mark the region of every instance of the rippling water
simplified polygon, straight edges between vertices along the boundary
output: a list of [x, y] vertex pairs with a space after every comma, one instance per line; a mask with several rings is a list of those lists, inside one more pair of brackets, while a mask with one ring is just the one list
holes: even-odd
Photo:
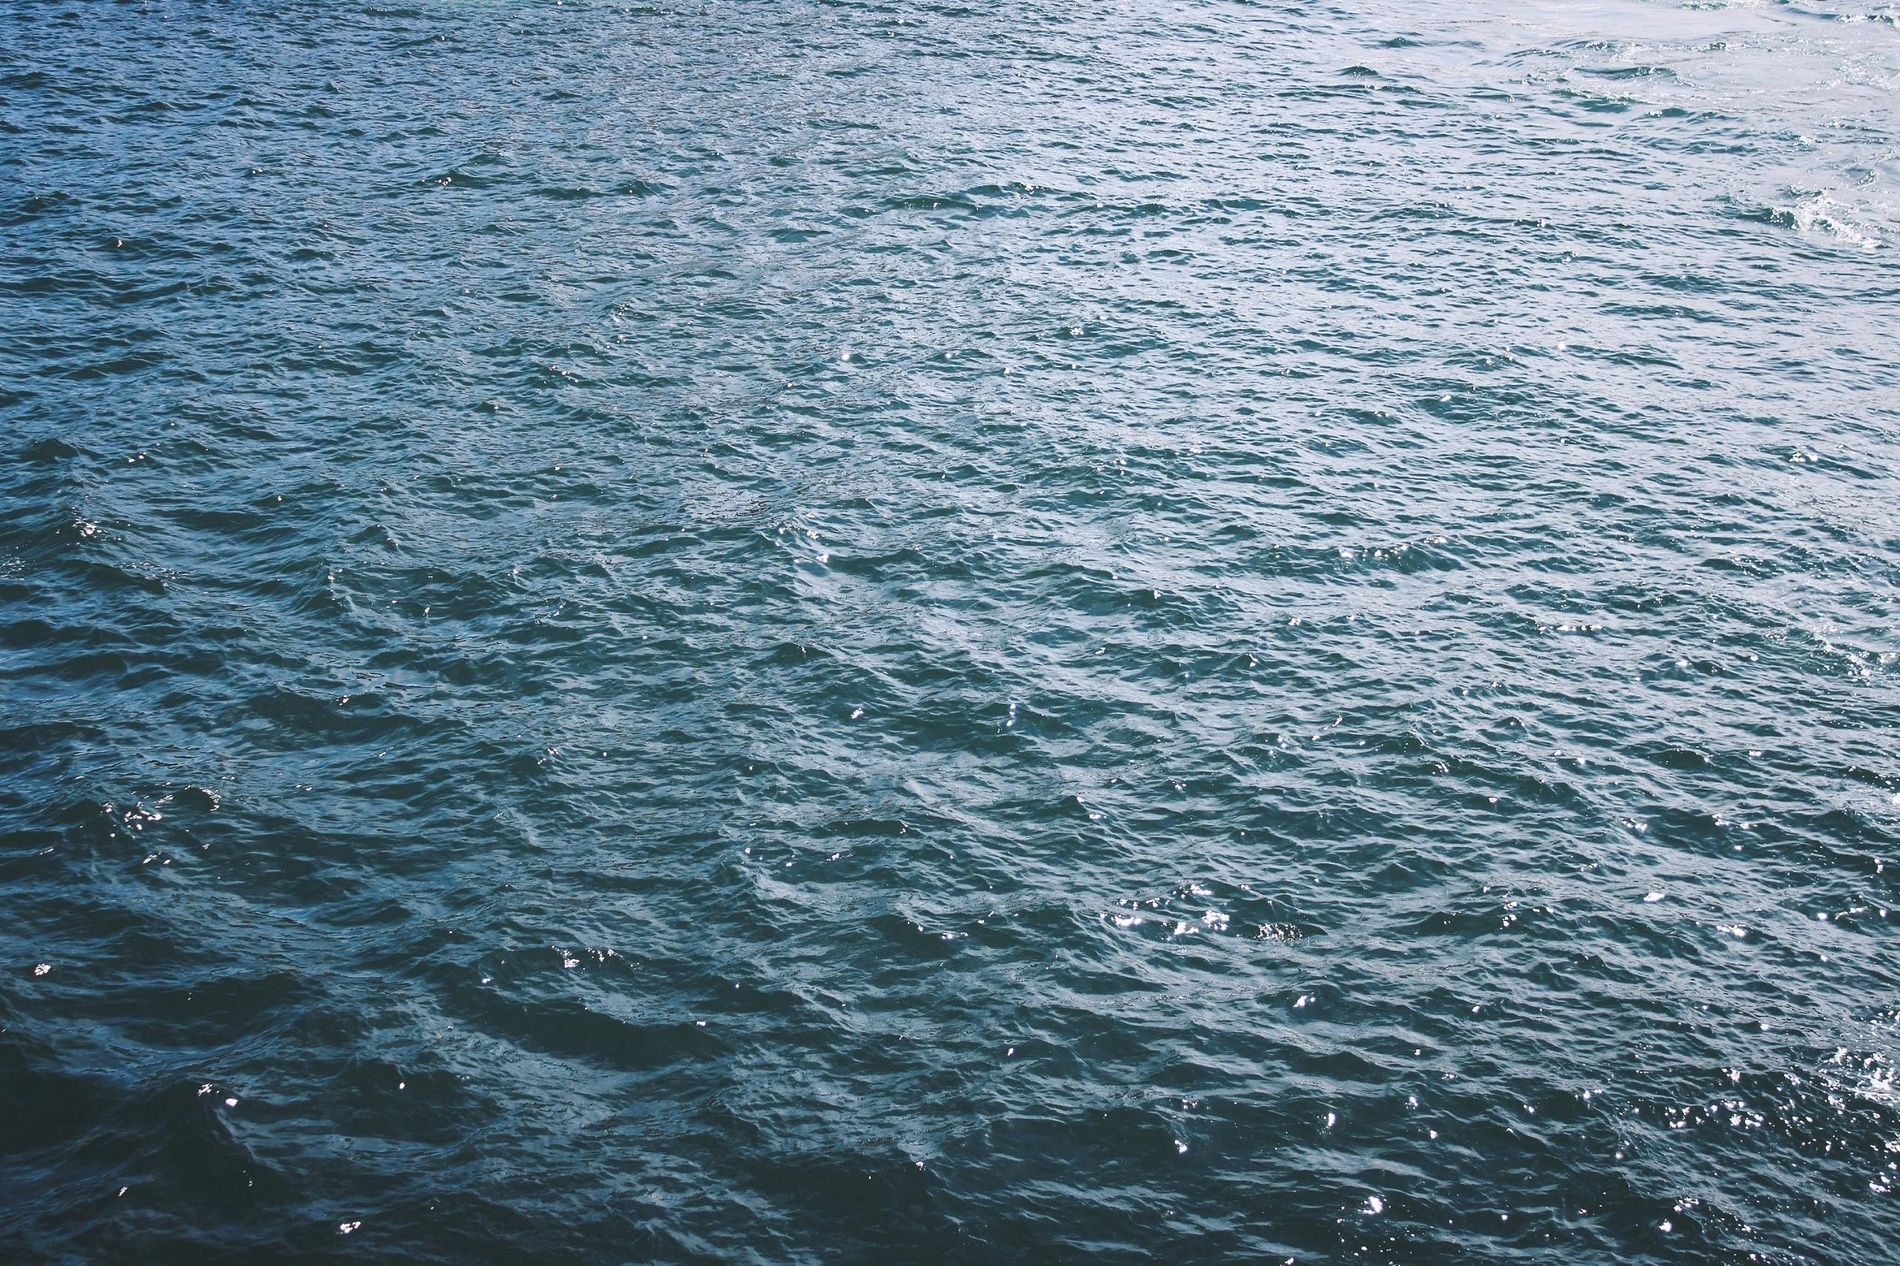
[[0, 1247], [11, 1260], [1692, 1262], [1871, 1263], [1900, 1255], [1900, 696], [1900, 369], [1900, 34], [1892, 4], [1438, 3], [729, 3], [13, 3], [0, 9]]

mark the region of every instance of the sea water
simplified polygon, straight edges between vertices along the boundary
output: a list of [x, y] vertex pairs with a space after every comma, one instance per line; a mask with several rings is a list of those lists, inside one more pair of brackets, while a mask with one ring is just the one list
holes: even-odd
[[10, 2], [0, 12], [0, 1247], [9, 1261], [1869, 1263], [1900, 1257], [1900, 629], [1900, 104], [1900, 11], [1883, 0], [1747, 3], [714, 0], [358, 3]]

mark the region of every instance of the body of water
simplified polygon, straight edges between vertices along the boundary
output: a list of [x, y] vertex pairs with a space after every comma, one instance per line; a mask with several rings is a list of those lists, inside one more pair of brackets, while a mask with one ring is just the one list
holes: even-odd
[[1900, 35], [1891, 3], [1029, 3], [13, 3], [0, 9], [0, 1248], [10, 1261], [1872, 1263], [1900, 1256], [1900, 603]]

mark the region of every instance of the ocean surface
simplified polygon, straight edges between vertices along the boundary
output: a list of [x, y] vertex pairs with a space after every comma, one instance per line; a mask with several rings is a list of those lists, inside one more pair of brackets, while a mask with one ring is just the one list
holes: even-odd
[[1900, 13], [1884, 0], [1777, 3], [1117, 0], [392, 3], [8, 0], [0, 10], [0, 1257], [9, 1262], [1878, 1263], [1900, 1261]]

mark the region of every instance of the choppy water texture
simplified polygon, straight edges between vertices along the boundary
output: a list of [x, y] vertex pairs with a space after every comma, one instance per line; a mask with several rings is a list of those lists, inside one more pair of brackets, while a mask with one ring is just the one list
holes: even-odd
[[1891, 5], [1026, 3], [98, 4], [30, 2], [0, 8], [0, 1248], [9, 1261], [1878, 1262], [1900, 1259], [1900, 750], [1896, 696], [1900, 391], [1900, 34]]

